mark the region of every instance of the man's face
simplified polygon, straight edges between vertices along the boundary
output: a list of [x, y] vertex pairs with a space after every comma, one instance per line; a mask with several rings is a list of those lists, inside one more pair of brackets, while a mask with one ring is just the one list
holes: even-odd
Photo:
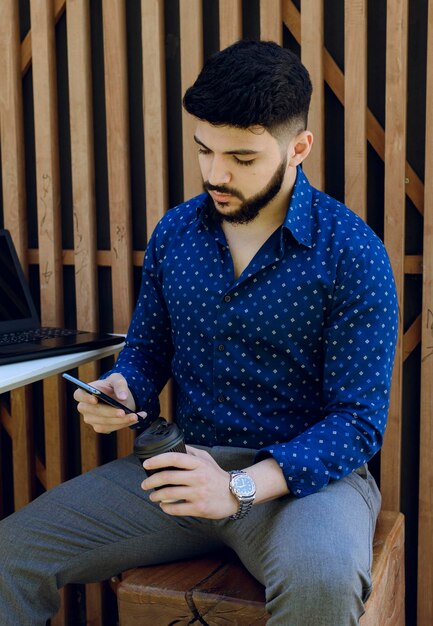
[[203, 185], [213, 199], [216, 215], [221, 220], [237, 224], [247, 223], [256, 218], [260, 211], [274, 202], [282, 187], [285, 188], [287, 184], [287, 157], [274, 137], [265, 129], [258, 127], [252, 130], [226, 126], [214, 126], [204, 121], [199, 121], [196, 129], [195, 140], [199, 147], [199, 162], [203, 179]]

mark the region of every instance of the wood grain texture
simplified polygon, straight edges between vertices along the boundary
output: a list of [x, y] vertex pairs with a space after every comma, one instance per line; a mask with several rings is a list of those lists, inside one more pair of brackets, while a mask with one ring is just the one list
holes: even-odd
[[323, 0], [302, 0], [301, 25], [301, 58], [302, 62], [308, 70], [313, 87], [308, 124], [308, 128], [312, 131], [314, 138], [313, 148], [304, 163], [303, 168], [312, 185], [323, 191], [325, 182], [324, 139], [324, 77], [323, 54], [324, 28], [324, 19]]
[[18, 3], [14, 0], [4, 0], [0, 5], [0, 138], [4, 225], [10, 232], [25, 274], [27, 274], [27, 226], [25, 172], [24, 135], [22, 91], [20, 60], [21, 48], [20, 43]]
[[[179, 7], [180, 19], [181, 70], [181, 83], [182, 97], [188, 87], [193, 84], [203, 65], [202, 0], [190, 0], [186, 2], [181, 2]], [[183, 171], [184, 195], [185, 200], [200, 193], [202, 189], [202, 179], [197, 157], [197, 147], [193, 139], [196, 123], [194, 118], [182, 109], [182, 137], [184, 172]]]
[[74, 258], [77, 326], [82, 329], [96, 331], [99, 325], [97, 269], [96, 254], [96, 217], [93, 124], [92, 81], [90, 43], [90, 20], [88, 3], [67, 0], [68, 69], [69, 87], [69, 103], [73, 208], [74, 236]]
[[344, 31], [345, 70], [344, 93], [344, 103], [345, 179], [345, 203], [363, 219], [366, 220], [367, 212], [367, 70], [367, 0], [345, 0], [344, 9], [345, 22]]
[[220, 49], [223, 49], [242, 38], [242, 0], [219, 0], [219, 41]]
[[403, 352], [404, 273], [405, 211], [406, 198], [405, 179], [406, 155], [406, 113], [408, 6], [407, 0], [396, 0], [387, 5], [386, 78], [385, 186], [384, 211], [385, 217], [384, 240], [395, 276], [400, 314], [399, 330], [390, 396], [390, 405], [384, 443], [381, 453], [381, 486], [383, 493], [383, 507], [392, 510], [400, 510], [401, 440], [402, 416]]
[[281, 45], [283, 37], [282, 28], [282, 0], [260, 0], [260, 37], [262, 40], [273, 41]]
[[420, 463], [419, 486], [418, 567], [418, 626], [430, 626], [433, 622], [433, 449], [433, 244], [433, 78], [433, 0], [429, 0], [428, 9], [427, 85], [426, 108], [425, 183], [424, 239], [423, 270], [422, 329], [421, 356], [421, 401], [420, 424]]

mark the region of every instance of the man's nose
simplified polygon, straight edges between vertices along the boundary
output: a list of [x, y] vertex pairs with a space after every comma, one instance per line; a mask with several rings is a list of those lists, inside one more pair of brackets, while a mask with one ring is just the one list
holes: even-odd
[[208, 176], [208, 180], [211, 185], [217, 185], [228, 184], [231, 179], [231, 174], [227, 166], [227, 165], [223, 159], [213, 158], [211, 166]]

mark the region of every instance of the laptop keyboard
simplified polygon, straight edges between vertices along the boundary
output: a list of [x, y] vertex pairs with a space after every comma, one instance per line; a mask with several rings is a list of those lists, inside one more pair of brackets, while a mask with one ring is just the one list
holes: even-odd
[[45, 339], [63, 337], [74, 336], [86, 332], [76, 330], [64, 329], [49, 327], [41, 327], [41, 328], [29, 330], [0, 334], [0, 346], [16, 344], [28, 343]]

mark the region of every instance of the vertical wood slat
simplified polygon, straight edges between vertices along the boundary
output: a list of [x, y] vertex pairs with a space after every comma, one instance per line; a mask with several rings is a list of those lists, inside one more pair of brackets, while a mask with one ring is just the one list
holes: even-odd
[[311, 183], [316, 187], [323, 190], [325, 181], [324, 150], [324, 82], [323, 59], [324, 25], [324, 19], [323, 0], [302, 0], [301, 21], [301, 59], [309, 72], [313, 87], [308, 126], [312, 132], [315, 139], [311, 153], [304, 163], [304, 169]]
[[14, 509], [18, 510], [30, 502], [34, 496], [34, 458], [33, 435], [33, 422], [31, 408], [31, 386], [28, 385], [11, 391], [12, 438], [12, 457], [14, 492]]
[[[68, 75], [69, 79], [69, 97], [71, 152], [71, 167], [74, 223], [74, 250], [77, 320], [77, 327], [94, 331], [98, 331], [98, 295], [96, 249], [96, 215], [93, 128], [92, 86], [90, 44], [90, 24], [89, 7], [87, 2], [78, 3], [71, 0], [67, 0]], [[98, 463], [99, 439], [96, 434], [90, 435], [86, 431], [86, 437], [81, 439], [82, 470], [86, 471]], [[93, 380], [97, 377], [94, 363], [80, 367], [80, 375], [87, 381]]]
[[281, 45], [283, 37], [282, 12], [282, 0], [260, 0], [260, 36], [261, 40], [273, 41]]
[[164, 11], [164, 2], [160, 0], [142, 0], [142, 42], [143, 88], [143, 108], [146, 184], [146, 220], [148, 236], [150, 235], [159, 220], [168, 208], [168, 174], [166, 124], [166, 99]]
[[[126, 32], [125, 3], [120, 0], [103, 0], [102, 5], [104, 40], [104, 67], [107, 134], [107, 151], [110, 231], [112, 255], [112, 284], [114, 332], [126, 332], [131, 319], [133, 307], [132, 219], [130, 189], [129, 134]], [[130, 453], [132, 449], [132, 431], [123, 429], [117, 434], [117, 448], [119, 457]]]
[[399, 331], [390, 397], [390, 405], [387, 428], [383, 447], [381, 453], [381, 488], [383, 492], [383, 507], [390, 510], [400, 510], [401, 436], [403, 357], [404, 265], [405, 213], [406, 115], [407, 69], [408, 0], [395, 0], [387, 4], [386, 73], [386, 89], [385, 168], [385, 219], [384, 240], [390, 258], [396, 281], [399, 305]]
[[[35, 124], [36, 182], [39, 244], [39, 263], [42, 324], [55, 326], [61, 325], [63, 320], [62, 260], [60, 220], [60, 185], [59, 164], [55, 41], [53, 3], [42, 0], [31, 0], [30, 7], [32, 30], [33, 90]], [[59, 377], [53, 376], [43, 382], [45, 423], [45, 441], [47, 488], [51, 488], [65, 479], [65, 465], [64, 450], [65, 434], [63, 396]], [[66, 622], [67, 608], [66, 594], [62, 593], [63, 602], [62, 607], [56, 617], [52, 620], [53, 626], [59, 626]]]
[[242, 0], [219, 0], [219, 44], [221, 50], [242, 38]]
[[[180, 22], [181, 62], [181, 81], [182, 97], [188, 87], [192, 85], [201, 69], [203, 62], [202, 4], [202, 0], [189, 0], [189, 2], [179, 2]], [[193, 140], [195, 128], [195, 119], [182, 109], [182, 138], [184, 171], [183, 175], [184, 183], [184, 200], [196, 195], [202, 191], [202, 179], [198, 163], [196, 146]]]
[[52, 3], [41, 0], [30, 0], [32, 31], [33, 75], [33, 85], [35, 129], [36, 177], [39, 247], [41, 306], [41, 315], [43, 324], [53, 326], [62, 324], [63, 316], [62, 267], [61, 232], [60, 227], [60, 185], [59, 162], [57, 106], [56, 66], [54, 20]]
[[94, 331], [98, 330], [98, 294], [96, 252], [96, 215], [93, 128], [92, 86], [90, 40], [90, 20], [88, 3], [67, 0], [67, 20], [69, 99], [71, 150], [71, 169], [74, 227], [74, 246], [75, 280], [78, 328]]
[[109, 195], [110, 233], [111, 240], [112, 258], [113, 313], [114, 332], [126, 332], [130, 322], [133, 305], [132, 272], [132, 251], [129, 144], [129, 128], [126, 36], [126, 19], [124, 2], [120, 0], [103, 0], [102, 5], [104, 40], [104, 61], [107, 143], [108, 187]]
[[[77, 2], [66, 0], [67, 20], [69, 99], [71, 150], [71, 168], [74, 226], [74, 250], [77, 321], [78, 328], [97, 331], [99, 326], [97, 269], [96, 256], [96, 215], [93, 127], [92, 88], [90, 38], [90, 19], [88, 2]], [[100, 464], [100, 438], [77, 414], [80, 424], [81, 472], [85, 472]], [[100, 583], [86, 584], [86, 624], [93, 626], [103, 626], [103, 588]], [[94, 381], [99, 375], [99, 366], [94, 361], [79, 368], [79, 377], [86, 381]]]
[[27, 274], [27, 225], [26, 204], [24, 138], [21, 68], [21, 57], [18, 3], [14, 0], [4, 0], [0, 5], [0, 138], [1, 158], [4, 224], [10, 231], [23, 269]]
[[[30, 4], [31, 12], [33, 52], [33, 81], [35, 124], [36, 178], [39, 242], [39, 260], [42, 324], [57, 326], [62, 324], [63, 314], [62, 268], [60, 218], [60, 187], [55, 59], [54, 20], [52, 5], [41, 0], [32, 0]], [[60, 382], [56, 376], [44, 381], [45, 426], [46, 447], [47, 483], [50, 488], [64, 479], [64, 460], [63, 456], [64, 426], [60, 408], [62, 404]]]
[[433, 581], [433, 472], [432, 467], [433, 451], [433, 419], [432, 415], [433, 401], [433, 239], [433, 0], [429, 0], [428, 9], [427, 77], [426, 110], [425, 175], [424, 239], [423, 252], [423, 291], [421, 369], [420, 447], [419, 502], [418, 562], [418, 609], [417, 622], [418, 626], [430, 626], [433, 622], [433, 599], [432, 595]]
[[344, 10], [345, 20], [344, 34], [345, 78], [344, 83], [345, 91], [344, 98], [345, 106], [344, 110], [345, 118], [344, 126], [345, 132], [345, 201], [347, 205], [366, 221], [367, 214], [367, 69], [367, 0], [345, 0]]
[[[27, 225], [25, 179], [24, 136], [21, 67], [21, 49], [20, 45], [18, 4], [13, 0], [6, 0], [0, 4], [0, 133], [4, 226], [10, 230], [23, 270], [27, 274]], [[14, 506], [16, 511], [29, 502], [34, 496], [34, 470], [33, 466], [34, 454], [32, 443], [31, 386], [26, 386], [11, 392], [12, 438], [12, 463], [14, 494]]]
[[[148, 238], [168, 207], [168, 171], [166, 125], [166, 97], [165, 52], [164, 6], [163, 0], [142, 0], [141, 6], [142, 22], [143, 107], [146, 183], [146, 219]], [[166, 385], [160, 396], [161, 415], [171, 418], [172, 413], [172, 393], [170, 385]]]

